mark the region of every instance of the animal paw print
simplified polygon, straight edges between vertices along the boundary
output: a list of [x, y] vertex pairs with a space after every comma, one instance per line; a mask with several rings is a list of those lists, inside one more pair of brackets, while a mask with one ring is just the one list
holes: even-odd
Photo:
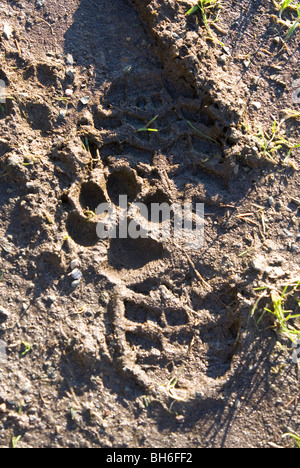
[[164, 405], [171, 399], [179, 401], [189, 401], [200, 398], [203, 403], [219, 399], [223, 386], [229, 380], [232, 371], [231, 364], [238, 334], [238, 327], [225, 314], [216, 320], [207, 308], [197, 312], [181, 297], [176, 296], [164, 284], [145, 295], [135, 291], [131, 287], [116, 286], [109, 302], [108, 314], [111, 326], [110, 331], [106, 336], [107, 349], [113, 363], [124, 376], [133, 380], [137, 385]]
[[[113, 330], [112, 336], [107, 336], [108, 347], [112, 358], [124, 375], [129, 376], [140, 386], [157, 397], [175, 396], [175, 390], [170, 388], [170, 376], [168, 370], [169, 364], [176, 365], [182, 363], [187, 356], [193, 341], [195, 322], [195, 312], [179, 302], [165, 286], [161, 286], [158, 290], [152, 292], [147, 296], [132, 291], [125, 287], [116, 287], [109, 305], [109, 312]], [[191, 393], [191, 388], [187, 389], [182, 387], [180, 395], [176, 394], [177, 399], [186, 399]]]
[[[96, 215], [98, 204], [107, 203], [119, 210], [119, 195], [127, 195], [129, 207], [138, 201], [149, 207], [153, 203], [171, 203], [168, 191], [162, 183], [151, 184], [146, 177], [140, 177], [137, 172], [121, 159], [105, 167], [95, 168], [85, 182], [75, 182], [68, 193], [68, 201], [73, 206], [67, 220], [67, 229], [69, 234], [76, 243], [82, 247], [92, 249], [100, 242], [104, 243], [107, 260], [101, 266], [101, 272], [110, 284], [111, 294], [107, 310], [106, 323], [107, 328], [104, 344], [104, 350], [120, 373], [132, 379], [137, 385], [162, 402], [170, 398], [181, 401], [187, 401], [205, 393], [207, 399], [215, 398], [226, 379], [230, 368], [231, 354], [236, 342], [236, 336], [232, 331], [232, 323], [227, 323], [226, 319], [216, 324], [216, 318], [212, 317], [208, 310], [195, 311], [191, 306], [190, 300], [176, 295], [163, 284], [161, 279], [154, 285], [156, 276], [162, 278], [164, 270], [172, 269], [175, 245], [167, 240], [158, 239], [152, 232], [147, 238], [114, 238], [102, 240], [97, 237], [97, 225], [100, 215]], [[140, 212], [136, 218], [129, 214], [128, 222], [136, 222], [142, 226], [160, 224], [161, 220], [143, 217]], [[211, 300], [208, 296], [207, 305], [211, 304]], [[147, 281], [151, 283], [150, 287], [146, 286]]]
[[[147, 181], [139, 177], [135, 170], [124, 164], [117, 165], [100, 169], [95, 169], [91, 174], [88, 180], [82, 183], [75, 182], [68, 193], [67, 198], [73, 209], [69, 214], [66, 224], [67, 231], [76, 244], [88, 248], [95, 246], [100, 240], [97, 234], [97, 226], [102, 218], [96, 214], [98, 205], [106, 203], [115, 208], [117, 214], [119, 209], [119, 195], [126, 195], [129, 207], [137, 200], [144, 200], [145, 204], [149, 203], [149, 195], [154, 191], [148, 187]], [[119, 235], [119, 226], [116, 226], [117, 236], [106, 240], [107, 244], [107, 250], [108, 264], [114, 268], [132, 270], [140, 269], [149, 263], [161, 258], [167, 253], [164, 244], [151, 235], [146, 238], [139, 237], [135, 239], [128, 236], [122, 239]], [[133, 214], [128, 216], [128, 222], [137, 223], [137, 229], [140, 225]], [[140, 224], [149, 223], [146, 219], [140, 218]]]

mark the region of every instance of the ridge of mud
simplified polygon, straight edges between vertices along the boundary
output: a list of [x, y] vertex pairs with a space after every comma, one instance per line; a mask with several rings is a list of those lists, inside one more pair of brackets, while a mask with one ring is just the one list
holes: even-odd
[[[233, 175], [233, 168], [235, 164], [244, 164], [254, 168], [266, 165], [267, 161], [260, 157], [250, 136], [243, 134], [241, 124], [246, 111], [246, 90], [243, 84], [237, 83], [233, 71], [232, 76], [218, 65], [218, 52], [211, 55], [211, 37], [204, 37], [205, 33], [198, 24], [191, 19], [187, 19], [185, 14], [188, 9], [188, 3], [169, 0], [163, 3], [156, 0], [147, 1], [146, 3], [142, 0], [128, 0], [138, 12], [147, 29], [147, 33], [153, 41], [152, 51], [158, 58], [163, 67], [164, 77], [167, 83], [181, 95], [196, 99], [201, 98], [202, 104], [200, 111], [207, 114], [216, 124], [222, 137], [223, 155], [225, 166], [230, 168], [226, 174], [227, 178]], [[214, 74], [217, 68], [218, 73]]]

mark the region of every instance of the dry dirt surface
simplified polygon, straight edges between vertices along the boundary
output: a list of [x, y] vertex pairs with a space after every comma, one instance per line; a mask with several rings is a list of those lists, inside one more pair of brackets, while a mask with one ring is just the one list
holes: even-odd
[[[278, 323], [269, 312], [261, 318], [264, 307], [273, 307], [269, 300], [285, 286], [299, 281], [299, 140], [299, 27], [287, 41], [288, 25], [297, 18], [295, 10], [285, 11], [280, 22], [277, 6], [270, 0], [223, 1], [210, 11], [210, 26], [205, 26], [201, 12], [185, 16], [195, 2], [168, 0], [19, 0], [2, 0], [0, 7], [0, 78], [7, 94], [0, 108], [0, 351], [0, 447], [132, 447], [192, 448], [209, 447], [294, 447], [294, 439], [281, 437], [288, 432], [299, 434], [299, 367], [291, 341], [278, 328]], [[198, 250], [188, 250], [184, 243], [152, 238], [99, 240], [96, 231], [98, 204], [111, 201], [117, 208], [119, 195], [127, 195], [130, 203], [196, 202], [205, 204], [205, 244]], [[286, 308], [299, 312], [299, 288], [294, 287]], [[153, 119], [157, 132], [138, 131]], [[290, 319], [289, 329], [299, 330], [297, 319]]]

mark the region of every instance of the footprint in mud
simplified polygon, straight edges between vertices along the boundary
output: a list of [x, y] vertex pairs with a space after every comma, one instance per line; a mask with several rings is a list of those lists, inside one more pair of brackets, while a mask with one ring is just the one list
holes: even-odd
[[73, 240], [79, 245], [86, 247], [91, 247], [95, 245], [99, 240], [94, 223], [88, 221], [88, 219], [84, 216], [83, 216], [76, 212], [71, 212], [68, 217], [67, 221], [66, 226], [67, 231]]
[[[196, 83], [190, 87], [191, 80], [180, 67], [180, 81], [172, 76], [175, 67], [165, 67], [160, 54], [157, 61], [149, 53], [150, 48], [140, 46], [151, 42], [142, 27], [132, 31], [132, 24], [138, 24], [140, 19], [123, 0], [112, 1], [103, 0], [104, 6], [89, 27], [95, 22], [95, 32], [92, 36], [92, 49], [97, 51], [95, 60], [99, 64], [99, 75], [106, 76], [95, 91], [95, 103], [92, 108], [94, 128], [89, 130], [95, 135], [102, 162], [92, 170], [88, 181], [77, 183], [70, 189], [69, 196], [73, 209], [68, 218], [67, 230], [75, 242], [84, 247], [94, 247], [99, 241], [96, 234], [97, 222], [95, 211], [98, 203], [111, 203], [116, 211], [120, 210], [119, 195], [127, 195], [129, 204], [140, 202], [149, 207], [154, 204], [170, 204], [178, 192], [169, 188], [176, 180], [170, 181], [167, 167], [177, 167], [184, 172], [192, 167], [200, 182], [203, 173], [226, 179], [233, 173], [232, 159], [226, 156], [230, 118], [224, 117], [210, 95], [201, 90], [195, 95]], [[107, 355], [123, 375], [129, 376], [145, 390], [155, 396], [168, 397], [180, 401], [195, 397], [200, 392], [208, 398], [218, 392], [229, 368], [223, 358], [236, 340], [225, 325], [216, 342], [217, 353], [210, 352], [205, 333], [202, 338], [197, 328], [206, 320], [210, 322], [209, 312], [201, 310], [201, 315], [161, 284], [161, 275], [156, 289], [141, 291], [141, 282], [151, 278], [149, 264], [154, 263], [153, 276], [160, 274], [158, 262], [168, 256], [168, 239], [163, 243], [154, 237], [132, 239], [115, 237], [107, 241], [108, 264], [117, 271], [126, 270], [125, 278], [115, 274], [117, 285], [109, 301], [106, 339]], [[76, 34], [82, 34], [82, 29], [68, 32], [66, 39], [67, 50], [73, 52], [79, 64], [84, 54], [74, 49]], [[139, 269], [139, 275], [144, 278], [135, 278], [136, 290], [128, 289], [130, 270], [134, 276]], [[143, 221], [156, 227], [163, 220], [153, 218], [149, 210]], [[118, 8], [124, 12], [124, 21], [116, 21]], [[141, 163], [151, 172], [151, 178], [143, 174]], [[119, 44], [120, 31], [123, 37], [130, 37], [130, 41]], [[156, 131], [144, 131], [151, 120]], [[213, 360], [215, 373], [211, 374], [209, 366]], [[82, 0], [81, 14], [88, 2]], [[216, 181], [217, 195], [221, 185]], [[78, 10], [79, 24], [83, 20]], [[180, 389], [175, 387], [180, 380]], [[99, 177], [93, 174], [100, 171]], [[105, 167], [99, 168], [105, 162]]]
[[137, 239], [132, 239], [112, 239], [110, 245], [108, 252], [108, 261], [113, 267], [118, 269], [120, 268], [133, 269], [133, 270], [142, 268], [149, 263], [163, 258], [165, 252], [162, 244], [150, 238], [146, 239], [139, 238]]
[[[68, 200], [74, 209], [69, 214], [66, 225], [67, 231], [72, 239], [79, 245], [86, 247], [92, 247], [98, 243], [100, 239], [97, 234], [97, 224], [100, 220], [96, 213], [98, 206], [102, 204], [109, 204], [115, 208], [115, 212], [118, 213], [119, 207], [119, 196], [126, 196], [129, 207], [138, 197], [140, 198], [143, 184], [143, 180], [137, 176], [136, 172], [127, 166], [119, 166], [110, 170], [106, 168], [106, 174], [102, 173], [98, 182], [91, 180], [79, 184], [75, 183], [68, 193]], [[118, 224], [116, 227], [116, 236], [108, 240], [108, 264], [117, 269], [128, 269], [133, 270], [142, 268], [149, 263], [163, 258], [166, 254], [163, 244], [150, 236], [143, 238], [139, 237], [135, 239], [131, 238], [129, 235], [125, 238], [121, 238]], [[136, 230], [138, 233], [140, 226], [136, 222]], [[129, 219], [128, 225], [135, 222], [133, 219]]]
[[52, 117], [50, 108], [46, 104], [38, 102], [28, 102], [25, 107], [27, 116], [28, 116], [28, 121], [34, 130], [40, 130], [43, 135], [47, 135], [51, 131], [52, 125], [51, 120], [52, 122]]
[[[237, 335], [232, 333], [232, 324], [223, 321], [221, 327], [222, 331], [215, 330], [213, 338], [213, 350], [207, 345], [205, 327], [203, 334], [199, 333], [199, 313], [181, 302], [169, 289], [162, 285], [147, 295], [135, 292], [131, 289], [120, 286], [115, 287], [109, 304], [108, 311], [113, 333], [107, 333], [106, 337], [107, 349], [113, 363], [125, 377], [129, 377], [134, 380], [136, 384], [163, 403], [170, 398], [179, 401], [190, 401], [201, 396], [202, 401], [219, 398], [218, 393], [229, 376], [231, 358]], [[202, 311], [202, 320], [206, 321], [209, 311]], [[212, 361], [214, 371], [212, 375], [210, 368]]]
[[109, 305], [109, 312], [114, 334], [115, 340], [111, 340], [108, 335], [107, 340], [108, 347], [112, 356], [117, 358], [118, 365], [124, 374], [129, 375], [143, 388], [155, 394], [160, 391], [164, 393], [162, 386], [165, 382], [166, 368], [171, 362], [177, 363], [186, 356], [193, 337], [193, 317], [187, 313], [185, 308], [180, 306], [174, 296], [162, 285], [158, 290], [154, 291], [148, 296], [134, 292], [124, 287], [116, 287]]

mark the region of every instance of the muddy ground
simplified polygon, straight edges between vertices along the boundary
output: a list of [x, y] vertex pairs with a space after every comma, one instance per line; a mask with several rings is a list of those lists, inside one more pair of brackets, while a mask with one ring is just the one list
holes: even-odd
[[[282, 290], [282, 286], [299, 278], [299, 148], [285, 160], [289, 148], [285, 146], [269, 158], [256, 137], [261, 129], [272, 137], [273, 122], [285, 118], [284, 108], [300, 112], [295, 83], [299, 78], [299, 29], [284, 46], [285, 26], [275, 21], [279, 14], [271, 0], [224, 1], [217, 21], [207, 31], [199, 14], [184, 16], [194, 2], [169, 0], [160, 1], [92, 0], [2, 1], [0, 7], [1, 31], [7, 26], [0, 43], [0, 78], [6, 84], [6, 102], [1, 105], [0, 174], [1, 225], [0, 338], [5, 349], [0, 370], [0, 446], [29, 447], [249, 447], [294, 446], [294, 440], [281, 437], [287, 432], [299, 433], [299, 377], [290, 340], [276, 332], [274, 319], [268, 313], [258, 325], [257, 319], [268, 302], [267, 295], [252, 318], [251, 312], [259, 293], [254, 289], [267, 284]], [[131, 202], [154, 203], [188, 201], [205, 203], [205, 243], [199, 250], [188, 250], [181, 240], [127, 239], [98, 240], [95, 211], [99, 203], [110, 201], [118, 206], [118, 196], [126, 194]], [[290, 115], [280, 128], [289, 142], [299, 143], [299, 121]], [[136, 132], [158, 115], [153, 125], [159, 132]], [[292, 311], [297, 309], [296, 300], [291, 302]], [[292, 19], [294, 12], [290, 11], [285, 19]]]

